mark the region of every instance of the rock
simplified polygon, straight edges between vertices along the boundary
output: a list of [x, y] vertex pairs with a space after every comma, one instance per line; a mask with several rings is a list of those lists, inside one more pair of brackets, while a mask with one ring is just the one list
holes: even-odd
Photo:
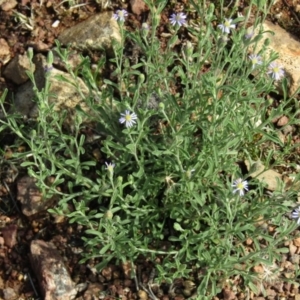
[[232, 300], [236, 299], [235, 293], [232, 290], [227, 287], [226, 287], [222, 289], [223, 299], [226, 300]]
[[45, 300], [68, 300], [75, 299], [77, 292], [75, 285], [70, 276], [64, 264], [63, 259], [54, 245], [41, 240], [32, 240], [30, 247], [30, 260], [32, 267], [39, 282], [42, 294]]
[[8, 62], [10, 61], [11, 57], [10, 52], [10, 48], [8, 44], [5, 39], [1, 38], [0, 39], [0, 62], [4, 65]]
[[277, 122], [277, 126], [281, 127], [287, 125], [289, 121], [289, 118], [286, 116], [282, 116], [282, 118], [281, 116]]
[[[269, 56], [272, 51], [278, 52], [279, 58], [275, 61], [284, 68], [285, 72], [289, 78], [290, 82], [289, 90], [289, 94], [292, 95], [296, 92], [300, 84], [300, 41], [295, 37], [283, 29], [278, 25], [276, 25], [269, 21], [265, 21], [262, 25], [263, 29], [263, 38], [257, 42], [256, 50], [257, 54], [263, 47], [265, 40], [269, 38], [270, 43], [267, 49], [266, 55]], [[259, 27], [254, 31], [256, 36], [259, 32]], [[281, 93], [279, 86], [278, 88]]]
[[296, 251], [297, 251], [297, 247], [291, 242], [289, 244], [289, 253], [291, 256], [295, 255]]
[[27, 176], [23, 176], [17, 183], [17, 200], [21, 201], [22, 207], [22, 213], [28, 217], [29, 217], [38, 213], [44, 211], [52, 205], [57, 199], [57, 195], [50, 198], [45, 199], [39, 189], [36, 185], [37, 179]]
[[3, 1], [5, 2], [1, 5], [1, 9], [4, 11], [8, 11], [13, 9], [16, 8], [17, 4], [18, 6], [18, 2], [15, 0], [6, 0], [8, 1]]
[[87, 290], [84, 292], [83, 299], [86, 300], [90, 299], [94, 299], [95, 297], [100, 295], [100, 293], [104, 291], [104, 287], [103, 284], [97, 283], [90, 283], [88, 286]]
[[17, 225], [13, 224], [10, 224], [6, 226], [2, 229], [2, 233], [4, 240], [4, 242], [7, 247], [12, 248], [17, 242], [17, 229], [18, 229]]
[[54, 58], [53, 65], [58, 69], [67, 72], [69, 67], [72, 71], [75, 71], [79, 64], [81, 64], [82, 60], [82, 55], [80, 52], [80, 51], [70, 49], [68, 55], [68, 62], [67, 60], [68, 67], [67, 69], [66, 62], [61, 59], [56, 50], [53, 50], [53, 60]]
[[276, 295], [277, 297], [277, 292], [273, 289], [271, 287], [267, 287], [266, 292], [266, 293], [268, 296], [267, 300], [268, 299], [275, 299]]
[[280, 130], [279, 132], [278, 130], [277, 135], [282, 144], [286, 143], [285, 142], [286, 137], [285, 136]]
[[5, 242], [4, 243], [4, 238], [0, 236], [0, 248], [2, 248], [4, 246]]
[[8, 11], [16, 7], [18, 3], [16, 0], [8, 0], [4, 1], [1, 5], [1, 9], [4, 11]]
[[14, 300], [18, 299], [18, 295], [14, 289], [9, 287], [8, 287], [4, 289], [3, 290], [3, 294], [4, 300]]
[[295, 254], [290, 256], [290, 260], [293, 264], [298, 265], [299, 265], [300, 261], [300, 255], [299, 254]]
[[35, 66], [34, 65], [30, 66], [30, 61], [27, 55], [25, 54], [23, 55], [18, 55], [13, 58], [8, 64], [5, 69], [3, 73], [3, 75], [5, 78], [10, 80], [19, 85], [20, 84], [25, 83], [29, 78], [27, 74], [26, 75], [26, 71], [29, 71], [33, 66], [33, 71], [35, 70]]
[[112, 48], [112, 40], [115, 40], [120, 43], [121, 39], [120, 29], [118, 24], [116, 20], [112, 16], [112, 12], [102, 12], [102, 13], [95, 15], [80, 23], [72, 27], [65, 30], [59, 35], [58, 40], [64, 45], [71, 44], [71, 46], [77, 49], [82, 50], [100, 50], [104, 49], [111, 52]]
[[143, 290], [139, 290], [138, 292], [138, 296], [140, 300], [148, 300], [148, 294]]
[[[54, 103], [53, 110], [59, 113], [66, 113], [66, 117], [63, 123], [67, 129], [68, 128], [72, 131], [74, 119], [76, 118], [76, 107], [79, 106], [87, 115], [83, 117], [82, 122], [90, 123], [93, 113], [86, 103], [86, 99], [89, 94], [89, 89], [79, 77], [75, 79], [69, 74], [53, 68], [49, 71], [48, 78], [50, 85], [47, 101], [48, 99], [50, 105]], [[37, 118], [39, 114], [39, 105], [31, 100], [35, 98], [35, 94], [33, 90], [33, 85], [30, 81], [25, 83], [19, 87], [15, 95], [15, 101], [13, 109], [10, 113], [16, 112], [31, 118]], [[33, 59], [36, 66], [36, 71], [34, 75], [38, 90], [42, 90], [45, 85], [45, 70], [47, 67], [46, 61], [43, 55], [38, 55]]]
[[294, 130], [293, 126], [289, 125], [286, 126], [282, 129], [284, 134], [286, 135], [293, 132]]
[[253, 267], [253, 271], [259, 274], [263, 274], [264, 273], [264, 269], [263, 269], [262, 265], [257, 265]]
[[282, 181], [282, 175], [272, 169], [266, 170], [265, 169], [264, 165], [260, 162], [259, 161], [250, 163], [249, 161], [245, 161], [245, 163], [249, 172], [249, 175], [253, 178], [255, 178], [267, 185], [267, 188], [272, 191], [274, 191], [280, 188]]
[[293, 244], [297, 247], [300, 247], [300, 237], [298, 238], [297, 238], [293, 240]]
[[143, 0], [130, 0], [131, 9], [133, 13], [139, 16], [143, 13], [149, 10], [148, 6], [147, 6]]
[[46, 52], [50, 50], [49, 48], [50, 48], [49, 44], [43, 42], [39, 40], [34, 43], [29, 43], [29, 44], [35, 51], [40, 53], [42, 52]]
[[282, 281], [275, 281], [277, 282], [272, 282], [273, 286], [273, 290], [274, 289], [278, 292], [276, 293], [281, 293], [285, 292], [283, 290], [284, 282]]

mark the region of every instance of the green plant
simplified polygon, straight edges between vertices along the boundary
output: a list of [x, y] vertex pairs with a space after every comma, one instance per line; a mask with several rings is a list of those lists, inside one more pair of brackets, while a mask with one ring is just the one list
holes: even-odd
[[[256, 43], [259, 36], [251, 40], [246, 38], [247, 29], [243, 27], [236, 30], [232, 27], [230, 37], [214, 26], [214, 6], [205, 7], [207, 13], [199, 20], [200, 26], [193, 26], [183, 29], [180, 23], [170, 29], [173, 33], [163, 50], [156, 34], [160, 14], [164, 9], [167, 2], [162, 0], [154, 3], [146, 1], [152, 14], [152, 28], [129, 33], [120, 22], [123, 41], [129, 40], [137, 45], [141, 51], [139, 60], [135, 64], [130, 61], [123, 45], [114, 45], [115, 57], [108, 61], [115, 66], [112, 76], [115, 80], [103, 78], [100, 71], [106, 67], [107, 61], [103, 57], [95, 70], [88, 59], [84, 58], [76, 71], [68, 67], [68, 72], [75, 79], [80, 75], [90, 89], [90, 95], [85, 99], [93, 113], [100, 139], [99, 145], [103, 159], [99, 162], [89, 154], [90, 149], [82, 132], [83, 111], [78, 110], [71, 132], [66, 132], [63, 125], [64, 117], [53, 111], [53, 105], [49, 101], [49, 83], [47, 75], [45, 89], [40, 91], [35, 87], [39, 116], [36, 123], [29, 127], [24, 127], [16, 115], [6, 115], [7, 119], [1, 123], [12, 130], [28, 147], [28, 152], [21, 154], [22, 166], [27, 168], [30, 175], [38, 179], [38, 184], [47, 198], [57, 194], [60, 198], [59, 204], [49, 212], [67, 216], [71, 223], [77, 222], [86, 228], [84, 237], [86, 251], [83, 255], [82, 263], [91, 258], [102, 258], [96, 268], [101, 269], [112, 259], [134, 262], [138, 256], [143, 255], [155, 261], [158, 257], [162, 263], [155, 265], [159, 271], [159, 280], [171, 281], [177, 277], [195, 278], [199, 284], [197, 290], [198, 296], [211, 296], [219, 292], [223, 281], [236, 274], [242, 276], [246, 284], [253, 288], [254, 274], [250, 271], [255, 264], [271, 265], [286, 249], [281, 247], [284, 240], [296, 227], [296, 223], [282, 217], [293, 205], [292, 201], [279, 201], [276, 192], [271, 196], [265, 193], [262, 185], [254, 180], [249, 181], [250, 187], [248, 192], [239, 194], [233, 192], [232, 183], [237, 179], [249, 180], [238, 164], [246, 160], [261, 160], [268, 165], [274, 166], [285, 158], [294, 145], [281, 143], [271, 120], [283, 111], [287, 113], [293, 99], [285, 99], [277, 109], [268, 114], [269, 103], [266, 99], [271, 92], [275, 92], [272, 79], [266, 74], [273, 57], [257, 66], [255, 76], [248, 55], [248, 47]], [[181, 47], [176, 46], [184, 32], [189, 32], [195, 42], [188, 41]], [[273, 151], [261, 147], [267, 143], [272, 143], [280, 148], [275, 161]], [[68, 50], [64, 50], [58, 45], [56, 51], [68, 66]], [[277, 227], [277, 238], [262, 225], [271, 223]], [[201, 16], [203, 7], [192, 1], [192, 7]], [[253, 242], [251, 252], [245, 243], [250, 237]], [[237, 18], [232, 22], [236, 24], [244, 18]], [[48, 177], [53, 177], [52, 184], [47, 183]], [[29, 73], [30, 79], [35, 83], [33, 74]], [[286, 89], [285, 78], [282, 89]], [[50, 54], [48, 64], [52, 63]]]

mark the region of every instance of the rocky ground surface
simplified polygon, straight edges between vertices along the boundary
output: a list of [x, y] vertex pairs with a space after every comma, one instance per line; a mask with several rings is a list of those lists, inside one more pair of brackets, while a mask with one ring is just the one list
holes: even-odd
[[[93, 267], [98, 261], [90, 261], [85, 264], [79, 264], [80, 254], [84, 250], [80, 237], [82, 228], [63, 219], [55, 219], [45, 211], [53, 203], [43, 201], [42, 196], [33, 179], [26, 175], [26, 171], [8, 162], [12, 152], [10, 146], [14, 138], [8, 134], [0, 136], [3, 158], [1, 162], [0, 209], [0, 299], [10, 300], [17, 299], [132, 299], [184, 299], [194, 294], [195, 284], [189, 280], [180, 279], [171, 286], [151, 286], [154, 267], [152, 263], [142, 258], [136, 262], [136, 280], [131, 278], [131, 265], [110, 265], [98, 274]], [[71, 8], [68, 1], [53, 0], [48, 1], [28, 0], [0, 0], [0, 96], [7, 87], [10, 94], [14, 93], [15, 105], [9, 109], [20, 113], [29, 118], [34, 117], [37, 111], [31, 100], [32, 87], [25, 72], [31, 67], [25, 53], [30, 46], [34, 52], [35, 74], [38, 87], [42, 88], [45, 81], [44, 73], [48, 66], [44, 56], [53, 46], [56, 38], [63, 44], [71, 43], [75, 49], [70, 63], [76, 65], [79, 53], [88, 53], [95, 62], [99, 57], [98, 50], [103, 47], [109, 52], [111, 38], [120, 39], [119, 27], [111, 17], [114, 10], [123, 8], [129, 11], [129, 16], [125, 24], [128, 29], [140, 28], [142, 23], [147, 21], [147, 8], [142, 0], [118, 1], [76, 1]], [[295, 93], [300, 81], [300, 45], [296, 38], [300, 33], [300, 2], [291, 0], [280, 0], [274, 4], [265, 27], [276, 33], [271, 38], [270, 47], [280, 53], [281, 63], [286, 70], [291, 83], [289, 94]], [[285, 243], [289, 253], [283, 255], [282, 262], [272, 267], [279, 270], [277, 277], [265, 283], [268, 299], [300, 299], [299, 285], [286, 282], [279, 278], [293, 278], [293, 272], [300, 259], [300, 239], [296, 238], [291, 242]], [[63, 89], [53, 76], [62, 73], [65, 66], [55, 57], [51, 90], [59, 96], [55, 101], [54, 109], [58, 111], [65, 108], [71, 109], [78, 105], [84, 110], [88, 110], [71, 85], [66, 84]], [[266, 299], [260, 295], [246, 294], [239, 287], [239, 278], [232, 282], [233, 288], [224, 287], [223, 292], [214, 299]], [[158, 34], [163, 42], [167, 32], [166, 24], [172, 10], [180, 10], [188, 2], [183, 0], [169, 6], [162, 14]], [[278, 179], [288, 181], [283, 174], [271, 170], [263, 176], [271, 191], [275, 189]], [[294, 131], [293, 126], [285, 126], [289, 120], [285, 115], [273, 121], [278, 128], [284, 127], [280, 135], [283, 140]], [[243, 12], [247, 2], [242, 0], [238, 11]], [[128, 53], [134, 54], [134, 45], [129, 45]], [[261, 266], [257, 266], [256, 272], [266, 274]], [[299, 136], [293, 135], [293, 141], [299, 143]], [[80, 82], [83, 93], [88, 89]]]

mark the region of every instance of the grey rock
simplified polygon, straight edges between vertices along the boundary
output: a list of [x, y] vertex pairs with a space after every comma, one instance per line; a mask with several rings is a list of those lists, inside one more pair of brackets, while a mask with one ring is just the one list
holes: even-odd
[[6, 225], [3, 229], [2, 227], [2, 233], [4, 240], [5, 245], [10, 248], [12, 248], [17, 242], [17, 232], [18, 228], [16, 224], [8, 224], [10, 225]]
[[279, 190], [282, 186], [283, 182], [282, 181], [282, 175], [275, 171], [271, 169], [266, 169], [264, 165], [259, 161], [254, 161], [250, 163], [249, 161], [245, 160], [245, 163], [249, 172], [250, 176], [257, 179], [261, 182], [265, 184], [266, 184], [267, 189], [271, 190], [272, 191]]
[[4, 289], [3, 290], [3, 294], [4, 300], [14, 300], [18, 298], [18, 296], [14, 289], [12, 288], [8, 287]]
[[32, 216], [40, 212], [44, 211], [48, 208], [58, 199], [56, 195], [51, 198], [47, 198], [45, 199], [36, 184], [36, 179], [28, 176], [24, 176], [18, 180], [17, 185], [17, 200], [21, 201], [22, 207], [22, 213], [28, 217]]
[[[49, 105], [53, 105], [53, 111], [57, 112], [60, 114], [67, 113], [64, 122], [65, 127], [70, 129], [72, 131], [74, 119], [76, 116], [76, 106], [80, 107], [81, 110], [85, 112], [86, 117], [82, 119], [82, 122], [89, 123], [91, 120], [93, 114], [87, 103], [86, 99], [89, 95], [89, 89], [81, 79], [77, 77], [73, 77], [69, 74], [53, 68], [48, 71], [48, 79], [50, 83], [50, 86], [48, 94], [45, 99]], [[9, 113], [18, 113], [26, 117], [33, 118], [37, 118], [40, 112], [39, 109], [39, 102], [34, 91], [34, 87], [31, 81], [29, 81], [19, 87], [15, 95], [13, 109]], [[36, 66], [36, 70], [34, 75], [37, 88], [40, 92], [45, 87], [46, 79], [45, 74], [47, 67], [46, 60], [43, 55], [38, 54], [34, 59], [34, 62]]]
[[26, 75], [26, 71], [29, 71], [32, 66], [32, 71], [36, 70], [34, 65], [30, 66], [30, 61], [26, 54], [23, 55], [18, 55], [13, 58], [8, 64], [5, 69], [3, 73], [3, 75], [5, 78], [10, 80], [17, 84], [21, 84], [26, 82], [29, 78], [27, 74]]
[[112, 12], [102, 12], [102, 13], [95, 15], [80, 23], [72, 27], [65, 30], [59, 35], [58, 40], [64, 45], [72, 44], [70, 45], [76, 49], [83, 50], [101, 50], [103, 49], [108, 50], [112, 50], [112, 39], [120, 43], [121, 39], [120, 29], [118, 24], [116, 20], [112, 18]]
[[30, 248], [30, 259], [32, 267], [39, 282], [42, 294], [45, 300], [71, 300], [76, 298], [77, 290], [75, 284], [72, 280], [66, 267], [64, 264], [63, 259], [56, 248], [52, 243], [39, 240], [32, 240]]

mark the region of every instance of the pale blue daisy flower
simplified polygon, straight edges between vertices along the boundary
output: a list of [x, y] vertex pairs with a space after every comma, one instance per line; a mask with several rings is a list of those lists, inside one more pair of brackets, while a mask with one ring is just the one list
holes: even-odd
[[107, 170], [111, 173], [113, 173], [115, 165], [114, 163], [109, 163], [105, 162], [106, 166], [106, 170]]
[[236, 179], [232, 185], [233, 189], [234, 187], [233, 193], [234, 193], [238, 192], [240, 196], [243, 196], [245, 194], [244, 190], [248, 191], [248, 182], [246, 181], [244, 181], [240, 178]]
[[137, 116], [133, 111], [131, 114], [129, 110], [126, 110], [125, 113], [121, 113], [121, 119], [120, 117], [119, 121], [121, 124], [125, 123], [125, 126], [128, 128], [132, 127], [136, 122], [135, 120], [137, 120]]
[[117, 10], [115, 14], [114, 12], [113, 18], [118, 21], [123, 22], [124, 22], [126, 17], [128, 16], [128, 12], [126, 10], [122, 9], [121, 10]]
[[268, 69], [269, 67], [267, 74], [269, 74], [272, 78], [273, 79], [277, 81], [281, 79], [284, 75], [284, 71], [282, 67], [276, 63], [274, 62], [273, 62], [269, 65]]
[[187, 15], [181, 12], [179, 13], [173, 13], [169, 19], [171, 23], [173, 26], [178, 25], [179, 27], [187, 23], [186, 22]]
[[225, 20], [223, 24], [219, 24], [218, 27], [219, 28], [220, 28], [223, 33], [225, 33], [229, 34], [231, 30], [231, 29], [235, 29], [236, 27], [236, 25], [231, 23], [234, 21], [231, 19], [226, 19], [225, 17]]
[[296, 208], [292, 211], [291, 218], [296, 219], [297, 219], [297, 224], [299, 224], [300, 226], [300, 206], [297, 208]]
[[251, 61], [253, 70], [256, 66], [257, 65], [261, 65], [262, 63], [262, 61], [261, 56], [260, 56], [256, 54], [252, 54], [248, 56], [250, 57], [249, 58]]
[[52, 64], [50, 65], [46, 64], [48, 65], [45, 65], [44, 69], [46, 73], [52, 71], [53, 69], [53, 65]]

